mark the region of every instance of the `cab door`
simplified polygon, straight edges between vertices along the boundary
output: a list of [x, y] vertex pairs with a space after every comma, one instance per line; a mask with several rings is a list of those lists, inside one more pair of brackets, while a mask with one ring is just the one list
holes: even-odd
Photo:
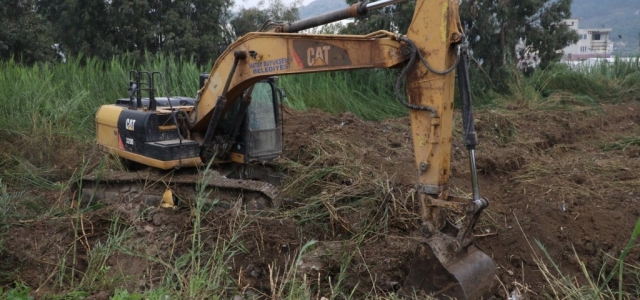
[[275, 84], [275, 79], [271, 78], [255, 84], [251, 93], [251, 102], [247, 110], [246, 125], [246, 132], [245, 133], [247, 145], [246, 154], [246, 161], [262, 161], [276, 158], [281, 155], [282, 149], [282, 129], [278, 104], [279, 94]]

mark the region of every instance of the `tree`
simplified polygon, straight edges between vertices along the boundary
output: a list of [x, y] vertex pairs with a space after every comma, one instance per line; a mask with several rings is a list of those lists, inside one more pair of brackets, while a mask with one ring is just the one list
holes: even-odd
[[[385, 7], [379, 10], [371, 11], [365, 16], [357, 18], [354, 23], [348, 24], [346, 29], [342, 32], [349, 34], [367, 34], [379, 30], [384, 30], [406, 34], [411, 21], [415, 7], [415, 2], [411, 1]], [[354, 0], [346, 0], [347, 4], [351, 5], [362, 1]]]
[[546, 2], [532, 18], [530, 23], [525, 24], [523, 32], [519, 35], [519, 39], [524, 40], [525, 48], [519, 55], [521, 57], [527, 54], [531, 54], [536, 53], [540, 61], [540, 67], [544, 69], [552, 62], [557, 61], [563, 56], [561, 50], [570, 45], [577, 43], [579, 37], [576, 31], [571, 29], [563, 20], [571, 18], [571, 6], [572, 0], [557, 0], [559, 1]]
[[[538, 57], [541, 67], [545, 67], [551, 62], [559, 58], [561, 54], [556, 51], [578, 41], [578, 35], [562, 22], [571, 16], [570, 9], [572, 0], [461, 0], [459, 9], [467, 40], [475, 58], [479, 60], [492, 77], [500, 81], [506, 72], [507, 65], [518, 58], [527, 55], [534, 55]], [[386, 7], [380, 10], [371, 12], [366, 16], [359, 18], [347, 28], [346, 33], [363, 34], [382, 29], [401, 33], [405, 33], [411, 21], [415, 4], [409, 2]], [[521, 54], [515, 49], [520, 40], [522, 43]], [[351, 5], [358, 0], [346, 0]]]
[[109, 16], [109, 2], [101, 0], [40, 0], [38, 4], [38, 9], [48, 20], [52, 25], [55, 42], [59, 44], [60, 49], [64, 54], [91, 56], [96, 56], [104, 59], [109, 58], [117, 52], [117, 46], [113, 42], [113, 37], [110, 31], [111, 27]]
[[41, 11], [55, 27], [55, 40], [59, 42], [64, 53], [74, 55], [95, 56], [105, 59], [126, 53], [133, 54], [135, 58], [148, 52], [170, 54], [179, 57], [193, 57], [198, 64], [204, 64], [216, 57], [217, 44], [224, 39], [227, 34], [222, 24], [227, 22], [231, 0], [61, 0], [39, 0]]
[[298, 20], [299, 16], [297, 5], [295, 2], [289, 6], [285, 5], [281, 0], [270, 0], [266, 8], [262, 7], [265, 3], [261, 0], [256, 7], [248, 8], [242, 8], [235, 17], [232, 18], [230, 22], [236, 37], [241, 37], [247, 33], [259, 30], [268, 20], [275, 21], [292, 22]]
[[106, 8], [106, 13], [109, 17], [108, 25], [102, 29], [109, 37], [107, 39], [113, 47], [110, 56], [128, 53], [136, 57], [142, 55], [147, 51], [154, 53], [157, 51], [159, 42], [155, 22], [152, 15], [161, 13], [163, 11], [151, 6], [155, 3], [144, 0], [112, 0]]
[[[571, 17], [570, 7], [573, 0], [462, 0], [460, 7], [460, 15], [468, 37], [468, 41], [475, 57], [480, 60], [490, 76], [499, 82], [503, 81], [507, 64], [525, 55], [538, 55], [539, 65], [543, 68], [562, 55], [557, 51], [578, 41], [578, 35], [562, 21]], [[520, 53], [516, 51], [516, 45], [521, 42]]]
[[178, 56], [193, 56], [198, 64], [204, 64], [217, 56], [217, 45], [223, 42], [228, 34], [224, 25], [229, 17], [228, 9], [231, 5], [231, 0], [220, 0], [216, 1], [206, 0], [157, 0], [152, 1], [149, 19], [154, 29], [153, 43], [147, 47], [166, 54]]
[[210, 0], [192, 0], [195, 9], [191, 9], [190, 18], [194, 32], [194, 42], [190, 44], [193, 46], [189, 51], [195, 54], [196, 61], [201, 65], [215, 58], [219, 55], [218, 51], [213, 50], [218, 49], [220, 44], [228, 44], [231, 39], [231, 33], [226, 25], [229, 21], [231, 16], [229, 9], [232, 4], [231, 0], [218, 1], [218, 3]]
[[46, 20], [39, 15], [35, 10], [36, 4], [34, 0], [0, 0], [0, 59], [8, 59], [12, 58], [16, 61], [30, 64], [39, 61], [51, 60], [56, 56], [55, 51], [52, 47], [54, 43], [50, 34], [49, 25]]

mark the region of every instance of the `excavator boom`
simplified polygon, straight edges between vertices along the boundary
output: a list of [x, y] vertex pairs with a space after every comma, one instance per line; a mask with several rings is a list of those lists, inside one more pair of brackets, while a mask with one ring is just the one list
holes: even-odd
[[262, 79], [274, 76], [320, 72], [374, 68], [390, 68], [399, 66], [407, 61], [408, 53], [402, 54], [403, 46], [397, 39], [397, 35], [383, 30], [365, 36], [351, 35], [314, 35], [268, 32], [260, 32], [250, 33], [240, 38], [229, 47], [216, 62], [212, 69], [208, 79], [200, 93], [200, 99], [191, 116], [197, 120], [192, 127], [197, 131], [206, 129], [210, 122], [220, 96], [223, 95], [228, 101], [223, 108], [228, 109], [245, 90]]

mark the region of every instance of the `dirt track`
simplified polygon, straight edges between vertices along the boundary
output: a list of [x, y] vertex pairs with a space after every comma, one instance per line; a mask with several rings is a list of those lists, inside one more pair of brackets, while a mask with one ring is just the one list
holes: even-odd
[[[490, 199], [491, 204], [476, 231], [478, 245], [494, 258], [499, 267], [499, 296], [517, 289], [533, 298], [542, 298], [547, 284], [533, 257], [544, 257], [534, 240], [539, 240], [564, 273], [581, 278], [580, 261], [594, 274], [612, 267], [608, 255], [617, 257], [629, 238], [633, 227], [640, 216], [640, 146], [637, 139], [640, 134], [640, 103], [619, 104], [562, 111], [547, 111], [523, 109], [476, 112], [480, 145], [477, 151], [482, 195]], [[289, 202], [281, 211], [267, 216], [253, 217], [251, 224], [239, 233], [246, 249], [231, 259], [232, 274], [245, 289], [270, 294], [269, 265], [286, 268], [304, 243], [310, 240], [327, 241], [315, 245], [311, 253], [303, 258], [299, 270], [320, 281], [320, 297], [329, 292], [329, 280], [334, 287], [341, 267], [346, 265], [348, 277], [341, 283], [346, 292], [356, 288], [357, 295], [381, 295], [398, 289], [407, 273], [417, 231], [416, 205], [412, 198], [415, 175], [408, 118], [379, 122], [364, 122], [349, 114], [334, 116], [318, 111], [299, 112], [288, 109], [285, 113], [285, 152], [280, 164], [290, 175], [282, 185]], [[13, 279], [23, 280], [41, 295], [61, 290], [54, 286], [56, 266], [74, 240], [73, 223], [66, 218], [31, 222], [9, 227], [2, 257], [2, 271], [17, 270]], [[152, 254], [171, 260], [168, 248], [176, 232], [185, 245], [174, 249], [176, 255], [184, 251], [192, 229], [189, 210], [168, 211], [159, 209], [138, 218], [129, 212], [142, 210], [140, 203], [123, 203], [88, 215], [83, 233], [86, 239], [76, 242], [80, 249], [92, 248], [98, 241], [105, 240], [112, 213], [122, 213], [127, 224], [137, 227], [135, 241]], [[140, 258], [121, 254], [110, 258], [108, 264], [133, 279], [121, 284], [132, 290], [153, 287], [162, 268]], [[463, 196], [470, 191], [467, 156], [461, 143], [460, 132], [455, 132], [452, 156], [452, 191]], [[207, 236], [218, 240], [234, 229], [234, 214], [222, 211], [206, 215]], [[640, 260], [640, 249], [634, 248], [627, 261], [636, 266]], [[76, 268], [86, 271], [89, 263], [81, 259]], [[47, 201], [59, 203], [59, 195], [50, 194]]]

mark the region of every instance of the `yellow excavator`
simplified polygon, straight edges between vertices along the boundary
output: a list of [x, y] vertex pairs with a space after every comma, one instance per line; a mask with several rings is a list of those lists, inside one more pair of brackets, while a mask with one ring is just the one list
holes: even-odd
[[[364, 15], [371, 11], [408, 0], [383, 0], [355, 4], [345, 9], [292, 23], [268, 22], [257, 32], [250, 33], [238, 39], [221, 54], [209, 74], [200, 74], [200, 87], [196, 98], [176, 97], [155, 97], [162, 90], [156, 88], [156, 83], [163, 83], [162, 73], [131, 71], [129, 98], [119, 99], [115, 105], [104, 105], [97, 111], [97, 142], [100, 148], [128, 161], [165, 170], [213, 164], [220, 175], [209, 179], [206, 184], [216, 188], [256, 192], [276, 203], [278, 192], [274, 184], [279, 175], [252, 167], [276, 159], [282, 152], [282, 122], [278, 104], [283, 95], [276, 85], [277, 76], [293, 74], [373, 68], [402, 68], [396, 87], [396, 97], [409, 109], [413, 137], [417, 183], [422, 221], [420, 242], [400, 294], [408, 298], [428, 294], [441, 298], [478, 299], [492, 295], [496, 267], [492, 259], [473, 243], [473, 227], [489, 201], [480, 197], [475, 162], [476, 135], [474, 130], [467, 65], [468, 53], [464, 43], [464, 33], [458, 15], [458, 0], [417, 0], [412, 22], [406, 35], [384, 31], [360, 35], [304, 34], [299, 31], [340, 20]], [[473, 193], [472, 200], [449, 196], [449, 184], [456, 70], [463, 107], [464, 142], [469, 151]], [[95, 182], [106, 186], [119, 182], [135, 182], [135, 175], [110, 180], [94, 178]], [[447, 221], [448, 212], [465, 214], [463, 225], [454, 226]], [[172, 178], [174, 184], [194, 184], [194, 177]], [[104, 188], [101, 197], [128, 192], [121, 189], [111, 192]], [[401, 90], [405, 79], [407, 99]]]

